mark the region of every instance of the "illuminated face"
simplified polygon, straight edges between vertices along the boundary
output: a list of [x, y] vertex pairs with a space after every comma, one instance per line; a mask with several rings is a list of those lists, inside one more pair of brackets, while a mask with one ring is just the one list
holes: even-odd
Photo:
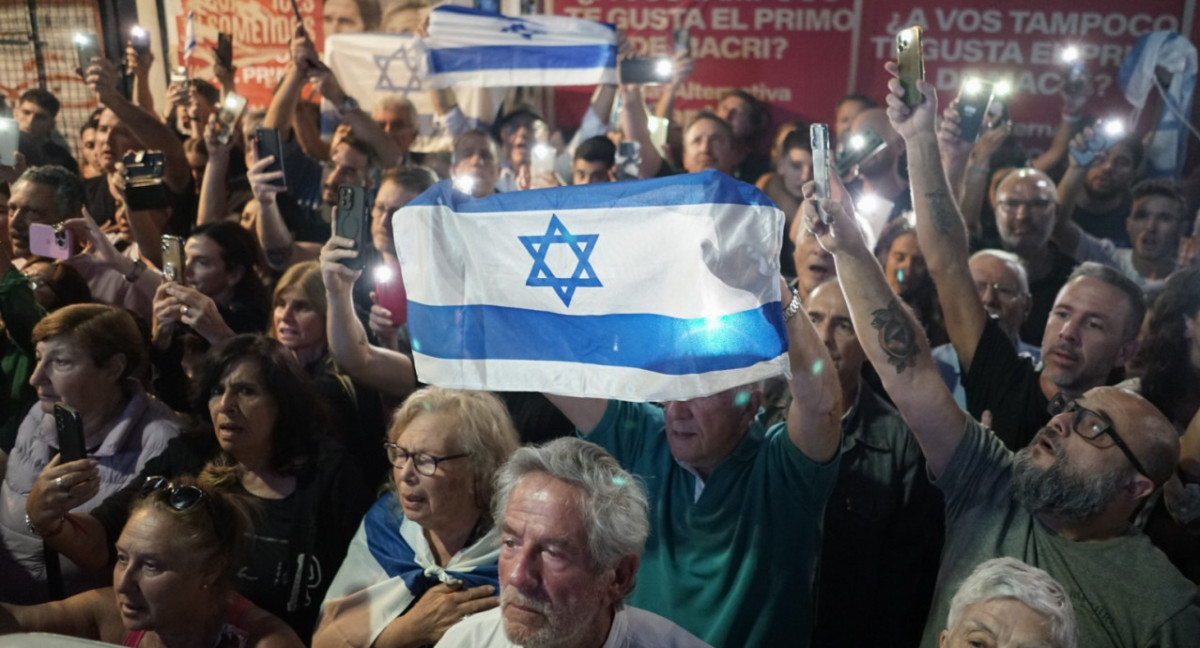
[[890, 286], [898, 295], [907, 296], [929, 279], [925, 260], [914, 233], [906, 233], [897, 237], [893, 242], [885, 260], [885, 273]]
[[1001, 327], [1009, 337], [1015, 339], [1033, 304], [1030, 295], [1022, 289], [1017, 273], [1005, 260], [989, 255], [981, 255], [971, 259], [969, 267], [977, 291], [987, 313], [998, 320]]
[[255, 361], [248, 359], [235, 360], [227, 369], [209, 395], [208, 405], [216, 439], [223, 450], [241, 462], [259, 461], [270, 457], [272, 449], [272, 437], [278, 414], [278, 402], [269, 392], [260, 367]]
[[1020, 255], [1032, 254], [1045, 248], [1050, 239], [1054, 223], [1057, 197], [1054, 183], [1047, 177], [1039, 172], [1017, 171], [1001, 182], [996, 192], [995, 210], [997, 226], [1005, 249]]
[[573, 184], [580, 185], [610, 182], [614, 180], [615, 167], [608, 166], [602, 161], [590, 161], [578, 158], [573, 161], [572, 170], [572, 176]]
[[1100, 200], [1110, 199], [1129, 189], [1136, 173], [1132, 151], [1124, 144], [1117, 143], [1106, 151], [1097, 154], [1097, 159], [1087, 168], [1085, 184], [1085, 189], [1090, 196]]
[[835, 135], [840, 142], [842, 136], [850, 127], [855, 117], [866, 109], [866, 104], [857, 100], [849, 100], [842, 103], [836, 111]]
[[219, 303], [225, 303], [231, 298], [233, 290], [244, 274], [244, 269], [237, 267], [231, 268], [225, 262], [220, 246], [211, 238], [201, 235], [196, 235], [187, 239], [184, 246], [185, 260], [185, 283]]
[[1149, 260], [1173, 259], [1177, 256], [1184, 216], [1182, 206], [1174, 200], [1165, 196], [1150, 195], [1141, 198], [1134, 202], [1130, 215], [1126, 221], [1126, 228], [1136, 254], [1140, 257]]
[[323, 19], [324, 31], [326, 35], [345, 33], [361, 32], [365, 30], [365, 25], [357, 4], [352, 0], [325, 0], [323, 11]]
[[98, 159], [98, 151], [97, 132], [95, 128], [89, 128], [82, 131], [81, 136], [82, 166], [84, 171], [92, 177], [102, 172], [102, 168]]
[[495, 148], [489, 137], [481, 133], [466, 133], [459, 138], [455, 148], [455, 161], [451, 173], [455, 186], [475, 197], [482, 197], [494, 193], [496, 180], [499, 170]]
[[776, 164], [776, 170], [782, 179], [786, 191], [792, 196], [798, 199], [802, 198], [802, 186], [813, 179], [813, 157], [811, 152], [802, 148], [796, 147], [789, 150]]
[[98, 118], [97, 135], [100, 163], [106, 174], [114, 171], [117, 163], [121, 161], [126, 154], [137, 149], [140, 144], [130, 129], [119, 120], [111, 110], [105, 109]]
[[801, 219], [797, 218], [793, 224], [793, 240], [795, 244], [793, 255], [794, 266], [797, 274], [797, 289], [804, 299], [820, 284], [830, 278], [836, 276], [836, 267], [832, 255], [822, 247], [814, 235], [804, 227]]
[[[432, 477], [417, 472], [414, 459], [406, 460], [402, 467], [392, 466], [392, 474], [404, 516], [430, 530], [445, 531], [472, 528], [481, 513], [476, 503], [474, 473], [469, 456], [438, 462]], [[424, 412], [417, 415], [400, 430], [393, 443], [411, 453], [424, 453], [438, 457], [451, 457], [463, 454], [464, 449], [459, 437], [458, 423], [454, 417], [444, 412]]]
[[369, 159], [367, 155], [345, 143], [336, 145], [330, 161], [326, 166], [326, 176], [323, 187], [322, 199], [325, 203], [332, 206], [337, 203], [339, 185], [368, 186], [369, 182], [368, 173]]
[[673, 456], [677, 460], [689, 466], [706, 478], [719, 463], [732, 452], [750, 425], [761, 400], [761, 393], [748, 387], [739, 387], [706, 397], [666, 403], [664, 408], [667, 439]]
[[275, 298], [273, 316], [273, 337], [299, 357], [310, 351], [324, 349], [326, 345], [325, 324], [325, 317], [297, 285], [279, 293]]
[[683, 159], [685, 169], [691, 174], [712, 168], [727, 174], [731, 174], [734, 166], [732, 146], [728, 129], [710, 119], [700, 119], [691, 125], [685, 133]]
[[1043, 372], [1061, 391], [1080, 392], [1095, 386], [1104, 384], [1113, 367], [1123, 365], [1136, 353], [1136, 342], [1128, 341], [1125, 328], [1131, 307], [1127, 298], [1120, 290], [1101, 281], [1088, 277], [1080, 277], [1066, 284], [1060, 291], [1045, 327], [1042, 348]]
[[1049, 648], [1061, 648], [1054, 640], [1048, 619], [1037, 611], [1015, 598], [995, 598], [965, 607], [955, 627], [944, 630], [940, 639], [940, 648], [1018, 648], [1035, 646]]
[[15, 257], [29, 257], [29, 226], [34, 223], [49, 225], [53, 225], [69, 217], [71, 215], [61, 214], [54, 199], [54, 187], [26, 180], [19, 180], [12, 188], [7, 203], [9, 221], [8, 225], [12, 241], [12, 252]]
[[374, 246], [379, 252], [395, 255], [395, 248], [392, 227], [392, 214], [417, 196], [397, 182], [385, 182], [381, 185], [372, 208], [371, 217], [371, 233]]
[[544, 140], [547, 134], [547, 127], [545, 123], [528, 115], [524, 115], [513, 119], [506, 124], [501, 132], [501, 139], [506, 157], [511, 165], [515, 168], [530, 162], [532, 148], [537, 141]]
[[827, 282], [818, 287], [805, 301], [805, 307], [818, 334], [829, 351], [838, 372], [840, 382], [845, 387], [857, 382], [865, 358], [865, 354], [857, 338], [841, 287], [837, 282]]
[[19, 104], [14, 115], [17, 120], [20, 131], [39, 141], [45, 140], [55, 125], [55, 118], [51, 116], [49, 112], [32, 101], [24, 101]]
[[123, 624], [128, 631], [153, 630], [188, 627], [195, 621], [196, 602], [210, 599], [211, 565], [204, 565], [207, 556], [196, 556], [195, 547], [190, 546], [167, 514], [150, 508], [140, 508], [131, 515], [115, 545], [116, 561], [113, 570], [113, 588]]
[[110, 361], [102, 365], [97, 365], [89, 351], [74, 335], [65, 334], [50, 337], [38, 343], [35, 350], [37, 363], [29, 381], [37, 393], [42, 411], [48, 413], [53, 412], [55, 402], [62, 402], [76, 409], [85, 417], [103, 416], [115, 393], [120, 390], [121, 371], [119, 366]]

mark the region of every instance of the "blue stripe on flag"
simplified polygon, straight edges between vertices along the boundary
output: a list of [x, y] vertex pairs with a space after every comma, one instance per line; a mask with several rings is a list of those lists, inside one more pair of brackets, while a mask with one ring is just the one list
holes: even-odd
[[613, 68], [616, 64], [616, 48], [610, 45], [560, 46], [491, 45], [474, 47], [429, 49], [429, 71], [435, 74], [501, 69], [528, 70], [535, 72], [540, 69], [576, 69]]
[[752, 185], [738, 181], [717, 171], [711, 170], [698, 173], [651, 179], [586, 185], [586, 190], [572, 186], [494, 194], [479, 200], [454, 190], [450, 180], [441, 181], [407, 204], [405, 208], [420, 206], [447, 206], [457, 213], [520, 212], [576, 209], [602, 209], [640, 207], [650, 208], [700, 204], [761, 206], [775, 208], [774, 203], [760, 190]]
[[[571, 362], [642, 369], [669, 375], [684, 375], [742, 368], [776, 358], [787, 351], [786, 334], [779, 301], [755, 309], [709, 318], [685, 319], [649, 314], [568, 315], [518, 308], [488, 305], [437, 306], [408, 301], [408, 317], [414, 352], [441, 359], [513, 360]], [[542, 331], [553, 331], [555, 335], [538, 335]]]

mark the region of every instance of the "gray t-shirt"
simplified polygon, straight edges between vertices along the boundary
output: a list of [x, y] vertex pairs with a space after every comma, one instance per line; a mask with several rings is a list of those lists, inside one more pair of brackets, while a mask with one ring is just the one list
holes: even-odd
[[1049, 572], [1067, 589], [1077, 616], [1079, 646], [1091, 648], [1174, 647], [1200, 647], [1200, 602], [1195, 585], [1182, 576], [1139, 530], [1133, 529], [1121, 536], [1097, 542], [1068, 541], [1051, 532], [1009, 494], [1013, 456], [995, 436], [977, 422], [968, 418], [964, 437], [937, 484], [945, 493], [947, 534], [931, 614], [926, 625], [922, 647], [937, 647], [939, 633], [945, 627], [950, 601], [960, 584], [980, 562], [1000, 556], [1013, 556]]

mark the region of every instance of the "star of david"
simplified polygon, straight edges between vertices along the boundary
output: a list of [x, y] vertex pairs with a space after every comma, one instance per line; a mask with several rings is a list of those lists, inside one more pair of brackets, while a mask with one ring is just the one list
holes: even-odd
[[[520, 241], [533, 258], [534, 263], [525, 285], [536, 287], [552, 287], [565, 305], [569, 307], [576, 289], [582, 287], [603, 287], [590, 264], [589, 259], [598, 238], [599, 234], [571, 234], [556, 216], [552, 215], [544, 235], [518, 236]], [[553, 244], [566, 244], [575, 253], [577, 264], [570, 278], [560, 278], [555, 276], [546, 261], [546, 255]]]
[[547, 33], [543, 30], [532, 29], [523, 23], [513, 23], [508, 26], [501, 29], [501, 32], [506, 32], [518, 35], [527, 40], [531, 40], [533, 35], [541, 35]]
[[[416, 62], [411, 59], [409, 49], [406, 45], [402, 45], [389, 56], [373, 55], [374, 61], [380, 72], [375, 89], [380, 91], [399, 92], [406, 96], [412, 91], [422, 89], [422, 76]], [[391, 62], [400, 61], [409, 72], [409, 78], [403, 87], [396, 85], [391, 78], [389, 70]]]

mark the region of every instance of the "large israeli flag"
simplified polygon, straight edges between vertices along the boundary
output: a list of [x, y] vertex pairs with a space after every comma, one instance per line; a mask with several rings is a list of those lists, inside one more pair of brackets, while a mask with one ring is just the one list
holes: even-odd
[[785, 217], [760, 190], [712, 170], [703, 173], [657, 179], [516, 192], [475, 199], [455, 191], [447, 180], [436, 185], [393, 215], [394, 233], [408, 293], [409, 330], [418, 376], [423, 382], [449, 387], [506, 391], [535, 391], [636, 401], [680, 400], [707, 395], [787, 372], [787, 339], [780, 306], [778, 256]]
[[585, 85], [616, 83], [616, 33], [613, 25], [580, 19], [557, 16], [533, 16], [513, 17], [443, 4], [432, 11], [427, 40], [429, 81], [437, 88], [453, 86], [484, 87]]

